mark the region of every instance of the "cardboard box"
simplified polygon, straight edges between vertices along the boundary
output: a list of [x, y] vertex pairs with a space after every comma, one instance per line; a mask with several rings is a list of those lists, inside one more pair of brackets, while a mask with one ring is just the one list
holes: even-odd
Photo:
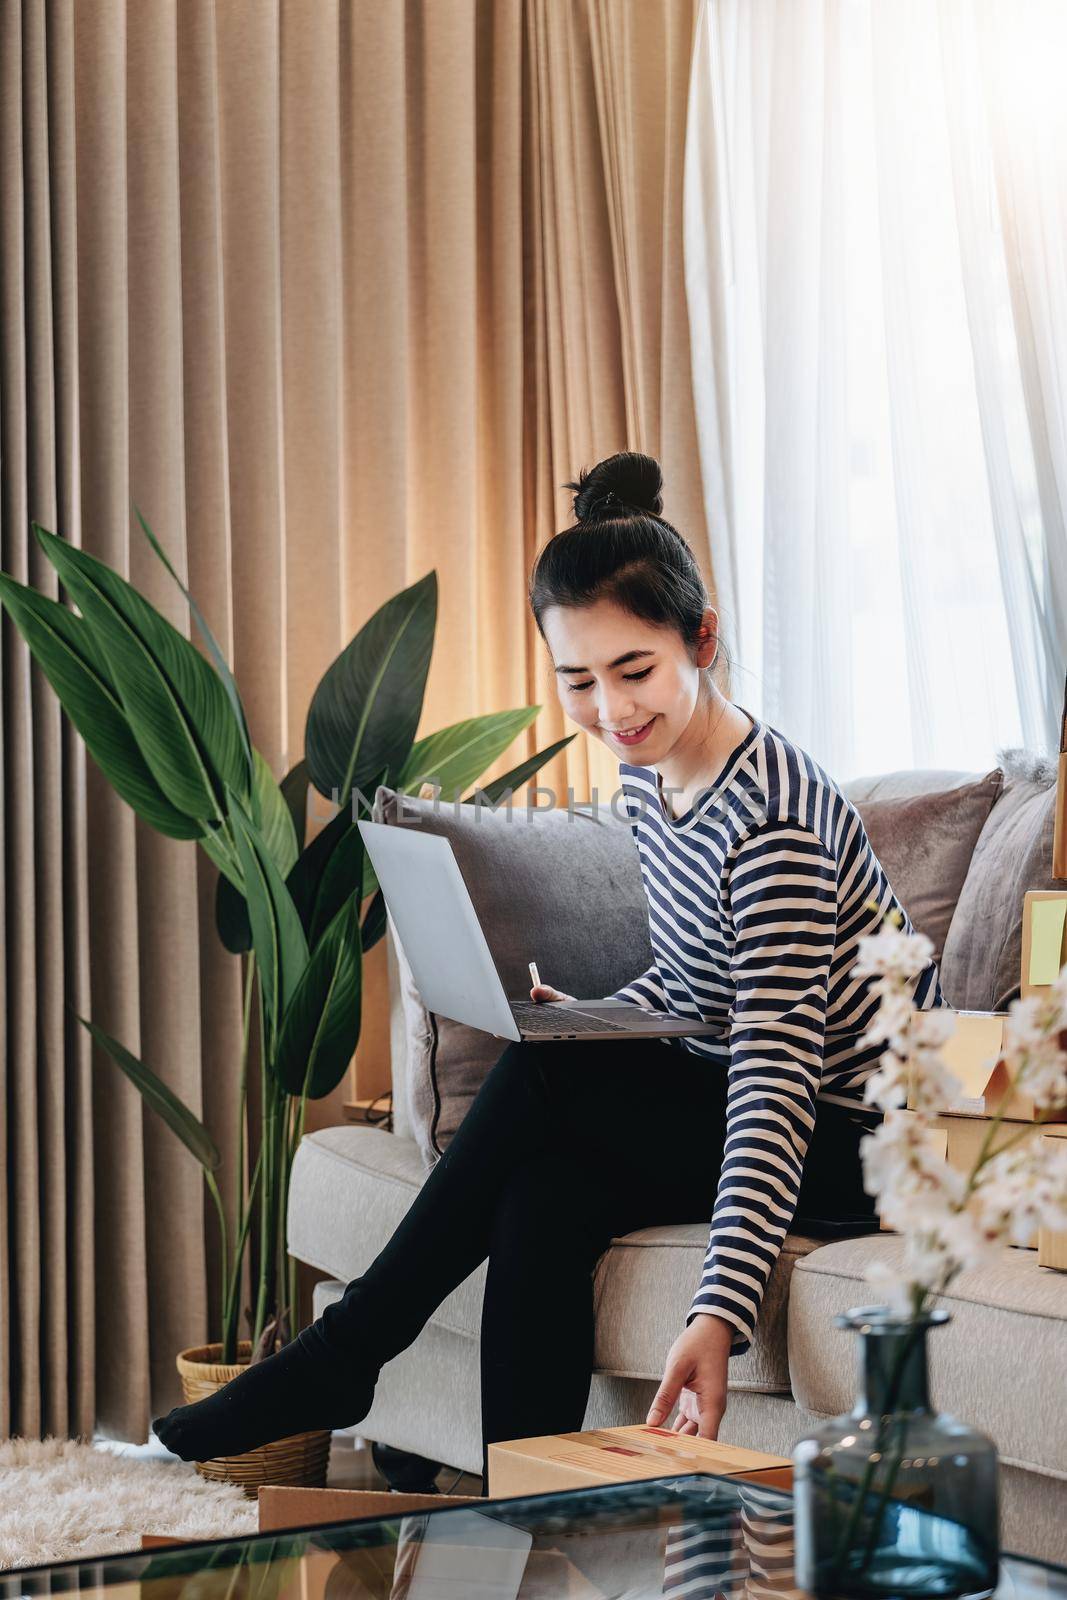
[[[943, 1108], [946, 1114], [990, 1118], [1002, 1108], [1006, 1120], [1031, 1122], [1040, 1119], [1032, 1098], [1014, 1088], [1011, 1075], [1001, 1055], [1008, 1012], [959, 1011], [954, 1011], [955, 1031], [942, 1047], [942, 1056], [947, 1066], [960, 1080], [963, 1087], [959, 1097]], [[1052, 1121], [1067, 1121], [1066, 1104], [1053, 1110]], [[916, 1109], [915, 1082], [911, 1080], [906, 1107]]]
[[[1038, 1265], [1062, 1271], [1067, 1271], [1067, 1230], [1059, 1230], [1043, 1227], [1037, 1231]], [[1067, 1126], [1059, 1125], [1047, 1129], [1040, 1137], [1062, 1139], [1067, 1138]]]
[[[954, 1032], [942, 1047], [942, 1056], [950, 1070], [960, 1079], [963, 1086], [960, 1099], [941, 1109], [980, 1116], [992, 1114], [994, 1107], [985, 1100], [991, 1079], [1000, 1057], [1003, 1045], [1003, 1032], [1008, 1013], [957, 1010], [953, 1012], [955, 1024]], [[909, 1089], [908, 1108], [914, 1109], [915, 1087], [913, 1082]]]
[[[670, 1531], [665, 1525], [658, 1541], [620, 1539], [616, 1526], [547, 1529], [524, 1533], [520, 1523], [498, 1538], [498, 1524], [475, 1525], [485, 1501], [481, 1496], [412, 1495], [391, 1492], [264, 1486], [258, 1492], [260, 1532], [272, 1533], [299, 1528], [313, 1529], [375, 1516], [401, 1520], [380, 1538], [361, 1539], [350, 1549], [333, 1550], [317, 1547], [311, 1533], [306, 1548], [278, 1559], [276, 1587], [306, 1600], [403, 1600], [407, 1597], [488, 1592], [495, 1582], [518, 1600], [603, 1600], [613, 1595], [659, 1593], [666, 1571], [663, 1539]], [[783, 1459], [680, 1436], [670, 1430], [637, 1428], [603, 1430], [600, 1435], [570, 1435], [570, 1440], [604, 1439], [610, 1448], [619, 1436], [626, 1438], [625, 1455], [607, 1454], [611, 1479], [583, 1472], [580, 1484], [733, 1469], [742, 1462], [741, 1475], [778, 1488], [792, 1488], [791, 1464]], [[650, 1471], [617, 1470], [618, 1461], [633, 1462], [632, 1435], [653, 1434], [651, 1446], [635, 1452], [654, 1464]], [[144, 1535], [145, 1548], [185, 1542], [161, 1536]], [[468, 1508], [473, 1515], [429, 1517], [426, 1512]], [[509, 1441], [512, 1446], [540, 1445], [551, 1440]], [[493, 1499], [510, 1498], [506, 1490], [494, 1490]], [[519, 1494], [544, 1492], [528, 1485]], [[751, 1470], [752, 1462], [774, 1464]]]
[[403, 1515], [408, 1513], [466, 1504], [485, 1504], [481, 1496], [400, 1493], [386, 1490], [353, 1490], [280, 1485], [261, 1485], [258, 1490], [259, 1528], [261, 1532], [350, 1521], [362, 1518]]
[[638, 1425], [490, 1443], [488, 1450], [489, 1494], [494, 1498], [696, 1473], [752, 1478], [776, 1488], [792, 1488], [792, 1463], [786, 1458], [682, 1434], [668, 1428]]
[[[400, 1515], [452, 1505], [483, 1503], [481, 1497], [444, 1495], [395, 1493], [384, 1490], [351, 1490], [280, 1485], [261, 1485], [258, 1489], [258, 1531], [263, 1532], [347, 1522], [360, 1518]], [[190, 1542], [188, 1537], [145, 1533], [141, 1537], [142, 1548], [164, 1547]]]
[[300, 1579], [287, 1586], [303, 1600], [325, 1600], [342, 1593], [363, 1600], [397, 1600], [415, 1586], [419, 1595], [471, 1593], [477, 1577], [488, 1589], [496, 1576], [518, 1600], [604, 1600], [603, 1594], [556, 1545], [535, 1547], [534, 1535], [508, 1534], [496, 1549], [496, 1528], [489, 1521], [473, 1534], [467, 1519], [458, 1528], [446, 1517], [430, 1536], [424, 1513], [464, 1507], [483, 1508], [484, 1497], [400, 1493], [383, 1490], [348, 1490], [266, 1485], [258, 1489], [260, 1532], [348, 1523], [358, 1519], [379, 1517], [404, 1519], [394, 1540], [392, 1533], [379, 1544], [362, 1544], [350, 1550], [309, 1549], [297, 1558]]
[[1067, 889], [1061, 890], [1031, 890], [1024, 893], [1022, 931], [1022, 955], [1020, 979], [1020, 993], [1024, 998], [1047, 991], [1058, 975], [1067, 958]]

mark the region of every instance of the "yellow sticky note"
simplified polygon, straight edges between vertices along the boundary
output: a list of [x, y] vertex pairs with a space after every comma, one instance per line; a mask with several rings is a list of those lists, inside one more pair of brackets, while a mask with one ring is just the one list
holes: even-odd
[[1031, 900], [1031, 941], [1030, 945], [1029, 982], [1034, 985], [1053, 984], [1062, 968], [1061, 954], [1065, 920], [1067, 916], [1067, 898]]

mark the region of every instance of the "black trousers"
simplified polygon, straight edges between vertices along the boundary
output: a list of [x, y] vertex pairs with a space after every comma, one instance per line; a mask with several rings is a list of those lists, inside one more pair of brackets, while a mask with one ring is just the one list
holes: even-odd
[[[443, 1298], [488, 1257], [480, 1343], [484, 1492], [489, 1441], [578, 1430], [583, 1422], [594, 1364], [593, 1268], [614, 1237], [653, 1225], [711, 1220], [725, 1133], [726, 1073], [674, 1040], [583, 1041], [510, 1043], [489, 1072], [456, 1132], [405, 1216], [370, 1268], [300, 1337], [320, 1337], [339, 1352], [365, 1352], [381, 1365], [411, 1344]], [[877, 1228], [873, 1199], [863, 1192], [858, 1143], [867, 1128], [846, 1108], [820, 1103], [802, 1178], [794, 1230], [829, 1234]], [[684, 1324], [664, 1328], [664, 1355]]]

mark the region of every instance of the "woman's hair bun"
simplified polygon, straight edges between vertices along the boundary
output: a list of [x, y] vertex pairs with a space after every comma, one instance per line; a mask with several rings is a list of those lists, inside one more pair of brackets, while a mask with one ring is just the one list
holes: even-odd
[[576, 520], [582, 522], [594, 519], [642, 512], [658, 517], [662, 510], [662, 473], [658, 462], [650, 456], [633, 452], [621, 452], [603, 460], [591, 469], [581, 469], [578, 482], [569, 482], [563, 486], [575, 490], [573, 506]]

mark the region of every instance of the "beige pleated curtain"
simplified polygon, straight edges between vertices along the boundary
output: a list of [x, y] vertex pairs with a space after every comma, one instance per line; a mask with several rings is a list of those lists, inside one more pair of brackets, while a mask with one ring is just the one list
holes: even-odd
[[[570, 518], [565, 481], [615, 449], [648, 449], [664, 462], [668, 515], [689, 535], [710, 579], [692, 406], [681, 250], [682, 160], [694, 3], [671, 0], [0, 0], [0, 438], [3, 570], [56, 591], [29, 529], [34, 518], [120, 568], [184, 629], [185, 608], [134, 524], [136, 503], [187, 577], [234, 666], [257, 744], [279, 775], [301, 755], [308, 698], [328, 663], [384, 598], [436, 567], [441, 613], [422, 732], [491, 709], [541, 702], [529, 751], [568, 732], [524, 597], [535, 551]], [[95, 771], [5, 616], [2, 652], [4, 983], [3, 1211], [0, 1233], [0, 1434], [147, 1437], [151, 1417], [180, 1399], [174, 1355], [216, 1332], [218, 1260], [199, 1169], [109, 1061], [92, 1059], [77, 1015], [91, 1016], [150, 1063], [232, 1149], [240, 1030], [240, 970], [213, 932], [213, 873], [194, 846], [163, 839], [137, 822]], [[618, 781], [614, 762], [579, 739], [541, 780], [583, 796]], [[370, 1077], [385, 1070], [384, 950], [369, 960], [367, 1020], [357, 1059]], [[314, 1107], [313, 1125], [341, 1120], [344, 1090]]]

